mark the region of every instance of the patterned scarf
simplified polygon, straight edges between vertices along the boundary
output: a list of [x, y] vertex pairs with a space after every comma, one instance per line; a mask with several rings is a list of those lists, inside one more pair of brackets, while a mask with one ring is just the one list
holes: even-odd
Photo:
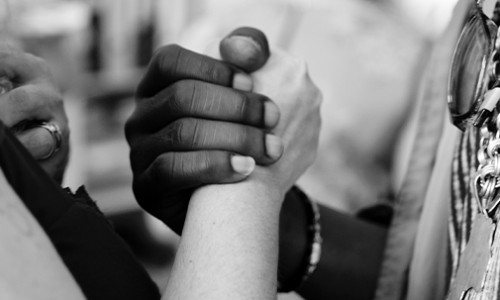
[[[477, 155], [479, 148], [480, 135], [478, 129], [468, 129], [468, 130], [460, 136], [454, 155], [452, 169], [451, 196], [451, 212], [449, 226], [450, 257], [449, 270], [451, 281], [455, 280], [461, 256], [463, 253], [470, 237], [472, 225], [479, 211], [470, 183], [471, 178], [474, 176], [479, 164], [477, 159]], [[485, 275], [483, 281], [483, 289], [479, 292], [470, 289], [463, 299], [468, 300], [485, 300], [500, 299], [500, 230], [496, 230], [491, 251], [491, 257], [488, 263]]]

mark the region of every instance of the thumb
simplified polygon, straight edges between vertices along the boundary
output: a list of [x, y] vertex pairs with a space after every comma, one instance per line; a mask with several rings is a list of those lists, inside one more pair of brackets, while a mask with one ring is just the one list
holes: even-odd
[[56, 146], [54, 142], [50, 133], [43, 129], [39, 128], [34, 128], [17, 134], [18, 138], [24, 146], [25, 146], [35, 159], [39, 160], [43, 160], [51, 156]]
[[[32, 155], [35, 159], [40, 160], [44, 160], [50, 158], [53, 154], [59, 150], [61, 141], [57, 139], [57, 136], [53, 134], [51, 130], [47, 129], [47, 125], [41, 124], [33, 125], [29, 127], [24, 130], [17, 132], [15, 134], [19, 140]], [[61, 137], [59, 132], [60, 139]]]
[[257, 29], [249, 27], [240, 27], [232, 32], [224, 38], [222, 40], [219, 45], [219, 50], [223, 60], [247, 72], [252, 72], [262, 67], [266, 62], [270, 55], [269, 45], [266, 37], [264, 33]]

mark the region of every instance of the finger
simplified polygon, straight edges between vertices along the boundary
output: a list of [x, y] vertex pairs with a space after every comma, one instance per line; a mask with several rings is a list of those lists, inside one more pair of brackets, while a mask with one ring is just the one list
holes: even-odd
[[151, 61], [143, 78], [139, 84], [137, 91], [138, 97], [150, 97], [159, 92], [174, 82], [184, 79], [193, 79], [212, 83], [228, 87], [232, 87], [235, 81], [237, 85], [252, 84], [251, 78], [246, 74], [239, 72], [233, 67], [228, 64], [210, 57], [193, 52], [176, 45], [170, 45], [161, 48], [155, 53]]
[[4, 94], [10, 91], [14, 88], [14, 86], [11, 80], [5, 76], [1, 76], [0, 79], [0, 95], [3, 94]]
[[163, 183], [157, 185], [160, 189], [164, 186], [165, 190], [156, 192], [161, 194], [165, 194], [169, 192], [170, 188], [163, 184], [168, 182], [170, 186], [175, 186], [176, 190], [196, 187], [207, 184], [220, 183], [228, 183], [240, 181], [244, 179], [251, 174], [255, 167], [255, 161], [249, 157], [237, 155], [233, 153], [224, 151], [192, 151], [190, 152], [170, 152], [159, 155], [140, 177], [138, 181]]
[[52, 89], [44, 85], [27, 84], [16, 88], [7, 93], [0, 96], [0, 118], [6, 125], [10, 127], [20, 122], [27, 120], [40, 120], [44, 121], [53, 118], [55, 114], [64, 114], [63, 109], [62, 100], [59, 94]]
[[0, 77], [5, 77], [13, 81], [15, 85], [51, 80], [52, 79], [48, 65], [44, 60], [31, 54], [25, 52], [15, 47], [8, 45], [4, 45], [0, 47]]
[[134, 171], [138, 171], [142, 170], [152, 162], [155, 158], [164, 153], [175, 151], [218, 150], [233, 152], [245, 156], [252, 156], [258, 164], [264, 165], [268, 165], [275, 162], [282, 155], [283, 149], [283, 145], [280, 138], [250, 126], [236, 124], [232, 123], [190, 118], [184, 118], [174, 122], [165, 128], [145, 138], [134, 140], [131, 146], [132, 167]]
[[56, 149], [57, 145], [55, 140], [48, 130], [38, 127], [30, 129], [20, 132], [16, 134], [17, 137], [25, 147], [32, 155], [35, 159], [39, 160], [43, 160], [47, 158], [53, 154]]
[[242, 27], [233, 31], [220, 42], [219, 48], [221, 56], [223, 60], [232, 64], [237, 67], [242, 69], [247, 72], [252, 72], [262, 67], [266, 62], [270, 55], [269, 45], [265, 34], [259, 30], [249, 27]]
[[126, 133], [137, 129], [146, 132], [155, 132], [177, 119], [188, 117], [232, 122], [269, 129], [274, 127], [279, 122], [279, 109], [268, 97], [258, 94], [241, 91], [204, 82], [191, 80], [182, 80], [170, 86], [151, 99], [144, 100], [137, 108], [126, 127]]

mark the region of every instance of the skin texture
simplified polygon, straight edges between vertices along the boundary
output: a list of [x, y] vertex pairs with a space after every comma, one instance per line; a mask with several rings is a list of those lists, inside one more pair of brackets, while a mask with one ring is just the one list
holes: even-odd
[[[243, 233], [248, 234], [248, 229], [236, 232], [224, 227], [221, 220], [225, 218], [227, 223], [239, 222], [262, 226], [257, 232], [268, 232], [267, 251], [259, 256], [270, 267], [274, 267], [276, 238], [276, 223], [279, 218], [279, 275], [285, 280], [301, 271], [303, 262], [309, 243], [307, 229], [308, 217], [300, 200], [291, 194], [287, 196], [279, 214], [275, 212], [276, 206], [269, 204], [283, 199], [282, 191], [293, 183], [293, 176], [276, 191], [262, 185], [262, 180], [255, 182], [251, 173], [250, 182], [237, 186], [233, 186], [233, 191], [222, 197], [220, 202], [201, 200], [214, 198], [219, 191], [217, 187], [206, 187], [207, 194], [197, 193], [193, 198], [194, 202], [190, 210], [191, 226], [187, 230], [200, 233], [207, 230], [204, 235], [197, 238], [183, 239], [190, 247], [182, 246], [182, 251], [197, 249], [212, 250], [221, 248], [216, 245], [209, 249], [205, 248], [206, 237], [211, 236], [213, 241], [225, 241], [216, 235], [221, 231], [232, 237], [225, 245], [232, 244]], [[297, 291], [306, 298], [317, 299], [371, 299], [376, 283], [385, 241], [386, 229], [334, 211], [326, 207], [321, 207], [321, 223], [323, 230], [323, 254], [316, 271]], [[157, 171], [155, 177], [143, 177], [147, 172], [134, 170], [135, 191], [139, 202], [152, 213], [168, 225], [183, 224], [193, 186], [204, 185], [203, 177], [208, 174], [215, 182], [232, 173], [225, 160], [220, 160], [218, 164], [213, 164], [210, 172], [202, 172], [196, 168], [182, 179], [184, 183], [169, 184], [171, 180], [177, 177], [179, 170], [175, 170], [167, 176]], [[261, 89], [260, 92], [276, 100], [276, 91], [272, 89], [266, 90], [266, 82], [278, 81], [288, 76], [276, 73], [263, 81], [256, 77], [243, 90]], [[245, 43], [261, 43], [263, 39], [253, 38], [262, 34], [256, 32], [251, 38], [237, 39], [237, 45], [231, 50], [234, 55]], [[176, 262], [186, 270], [194, 270], [190, 258], [196, 253], [185, 253], [184, 258]], [[218, 47], [211, 47], [210, 55], [219, 58], [218, 49], [232, 45], [226, 37]], [[307, 100], [293, 108], [280, 107], [281, 115], [302, 110], [301, 104], [307, 106]], [[162, 212], [163, 205], [169, 205], [173, 199], [177, 199], [178, 206], [167, 214]], [[225, 57], [232, 66], [238, 66], [238, 62], [249, 62], [244, 58], [233, 56]], [[250, 193], [251, 197], [241, 197], [248, 194], [247, 190], [266, 191], [268, 196], [264, 199]], [[265, 49], [261, 46], [249, 45], [250, 50], [242, 53], [252, 53], [265, 56], [264, 52], [251, 52], [256, 49]], [[238, 251], [246, 253], [255, 246], [240, 244]], [[129, 130], [147, 120], [135, 120], [133, 115]], [[253, 217], [258, 216], [262, 217], [262, 211], [269, 213], [264, 220], [256, 221], [249, 212], [254, 212]], [[129, 141], [133, 152], [135, 142], [139, 140], [137, 136], [131, 134]], [[295, 165], [295, 158], [290, 159], [285, 155], [279, 160], [288, 161], [288, 165]], [[165, 192], [158, 194], [159, 186], [168, 186], [171, 194]], [[267, 297], [276, 290], [267, 284]], [[140, 159], [139, 155], [131, 155], [132, 164]], [[279, 123], [272, 131], [277, 133], [283, 127]], [[224, 271], [226, 276], [230, 274], [235, 275], [232, 269]], [[136, 111], [144, 105], [139, 98]], [[213, 274], [218, 274], [219, 269], [213, 266]], [[232, 253], [224, 253], [224, 257], [233, 257]], [[180, 161], [179, 157], [171, 157], [172, 161]], [[260, 174], [260, 168], [256, 167], [254, 173]], [[273, 181], [275, 177], [269, 176], [265, 180]], [[269, 273], [275, 272], [268, 269], [260, 270]], [[232, 266], [222, 261], [218, 266], [224, 265]], [[307, 132], [302, 132], [303, 135], [314, 136]], [[292, 69], [284, 74], [294, 74]], [[252, 34], [252, 31], [245, 30], [245, 34]], [[180, 291], [169, 291], [174, 295]], [[151, 137], [143, 136], [146, 141]], [[145, 81], [154, 79], [145, 77]], [[233, 198], [235, 194], [239, 195], [237, 199]], [[183, 282], [179, 277], [176, 282]], [[223, 254], [214, 252], [215, 256]], [[212, 224], [205, 219], [213, 220]], [[303, 64], [302, 72], [306, 71]], [[240, 262], [234, 261], [235, 266]], [[256, 237], [252, 241], [260, 240]], [[185, 186], [186, 181], [191, 183]], [[307, 93], [300, 95], [306, 97]], [[293, 82], [293, 78], [287, 78]], [[164, 204], [152, 204], [158, 202]]]
[[280, 121], [273, 132], [282, 139], [285, 151], [279, 161], [269, 166], [256, 166], [255, 171], [244, 181], [238, 183], [219, 185], [209, 185], [196, 190], [191, 199], [185, 226], [169, 283], [163, 299], [272, 299], [276, 297], [277, 284], [276, 280], [278, 257], [278, 238], [279, 216], [285, 193], [314, 160], [317, 147], [320, 124], [319, 109], [321, 102], [321, 95], [309, 78], [305, 64], [279, 51], [274, 51], [264, 67], [252, 74], [254, 92], [270, 95], [280, 108], [281, 114]]
[[[40, 163], [43, 169], [60, 184], [62, 182], [64, 171], [68, 160], [69, 150], [69, 134], [68, 121], [64, 109], [62, 97], [57, 89], [47, 64], [39, 58], [7, 45], [0, 45], [0, 74], [3, 92], [0, 96], [0, 120], [12, 130], [27, 149]], [[61, 129], [62, 137], [62, 145], [59, 151], [48, 158], [44, 158], [55, 146], [55, 141], [46, 129], [33, 126], [42, 122], [48, 122], [56, 124]]]
[[[125, 132], [130, 148], [131, 167], [134, 175], [133, 188], [138, 202], [144, 209], [164, 222], [177, 233], [181, 232], [191, 195], [195, 188], [205, 184], [238, 182], [246, 178], [253, 169], [252, 162], [262, 165], [272, 164], [280, 157], [283, 150], [281, 140], [270, 132], [276, 125], [279, 119], [279, 110], [269, 97], [249, 91], [253, 83], [251, 77], [232, 65], [203, 55], [191, 52], [176, 45], [171, 45], [159, 49], [152, 59], [146, 72], [137, 89], [135, 110], [127, 122]], [[240, 173], [234, 164], [236, 156], [236, 161], [246, 161], [250, 166]], [[240, 89], [232, 89], [235, 85]]]
[[[177, 161], [194, 148], [201, 158], [192, 165], [179, 164], [182, 168], [174, 169], [166, 176], [159, 168], [163, 165], [139, 161], [134, 175], [145, 176], [145, 181], [133, 184], [138, 189], [151, 187], [161, 192], [166, 179], [179, 178], [167, 188], [174, 191], [152, 199], [170, 201], [177, 198], [186, 207], [166, 217], [164, 221], [174, 218], [180, 224], [184, 223], [189, 197], [197, 186], [217, 180], [231, 182], [249, 179], [238, 184], [209, 186], [197, 190], [191, 200], [186, 229], [174, 273], [165, 293], [179, 299], [200, 298], [234, 299], [254, 297], [260, 299], [275, 298], [278, 237], [278, 220], [293, 216], [304, 218], [297, 206], [285, 205], [280, 215], [280, 208], [286, 191], [314, 159], [319, 123], [318, 114], [320, 95], [310, 82], [304, 64], [277, 54], [282, 60], [270, 60], [269, 65], [249, 79], [236, 66], [247, 60], [233, 56], [226, 58], [231, 64], [223, 64], [173, 46], [159, 51], [156, 63], [147, 75], [139, 89], [144, 95], [138, 99], [138, 107], [128, 125], [128, 136], [136, 152], [131, 155], [140, 161], [145, 150], [139, 147], [141, 142], [150, 140], [156, 152], [144, 159], [155, 161], [165, 153], [171, 153], [166, 162]], [[21, 270], [29, 268], [30, 272], [5, 274], [0, 298], [31, 299], [48, 295], [48, 299], [79, 299], [83, 296], [38, 225], [2, 177], [0, 181], [3, 203], [3, 223], [0, 233], [8, 248], [3, 248], [0, 263], [3, 269]], [[17, 135], [35, 157], [41, 157], [54, 145], [51, 136], [44, 130], [23, 126], [25, 120], [57, 122], [63, 131], [63, 149], [50, 159], [42, 161], [42, 165], [54, 178], [62, 178], [68, 151], [67, 145], [68, 129], [61, 98], [53, 83], [46, 65], [40, 59], [10, 48], [1, 52], [3, 64], [0, 78], [10, 78], [13, 84], [0, 96], [0, 119], [16, 131]], [[323, 228], [328, 228], [327, 239], [323, 246], [324, 255], [316, 272], [300, 290], [304, 296], [319, 299], [323, 296], [353, 299], [360, 286], [373, 286], [385, 234], [384, 230], [322, 208]], [[208, 136], [216, 131], [239, 136], [249, 130], [260, 136], [259, 143], [244, 144], [256, 136], [250, 135], [231, 144], [224, 138], [209, 140], [200, 139], [201, 143], [181, 143], [178, 127], [174, 126], [171, 143], [166, 146], [158, 142], [161, 130], [174, 124], [188, 125], [198, 118], [201, 126], [215, 122], [202, 136]], [[162, 54], [183, 54], [187, 58], [198, 58], [193, 66], [210, 61], [207, 73], [186, 72], [181, 68], [165, 75], [172, 65], [157, 68], [165, 58]], [[230, 162], [235, 152], [244, 157], [251, 154], [254, 160], [269, 167], [256, 166], [247, 174], [236, 174]], [[213, 99], [229, 99], [248, 103], [227, 111], [205, 109], [227, 105], [198, 105], [201, 100]], [[270, 158], [265, 136], [272, 131], [278, 137], [282, 153]], [[286, 239], [279, 245], [297, 246], [292, 238], [303, 238], [301, 245], [308, 245], [300, 229], [290, 227]], [[236, 40], [236, 48], [247, 54], [262, 48], [249, 45], [251, 51], [240, 50], [244, 43], [260, 40], [236, 37], [221, 47], [229, 47]], [[293, 265], [290, 261], [299, 261], [305, 255], [301, 252], [294, 257], [287, 257], [283, 264]], [[184, 97], [195, 89], [201, 89], [206, 97]], [[214, 82], [222, 82], [225, 88], [238, 87], [239, 92], [214, 86]], [[215, 153], [222, 153], [222, 159], [205, 163]], [[166, 80], [166, 84], [158, 86], [154, 82], [158, 76]], [[143, 199], [145, 207], [164, 208], [163, 204], [156, 206]], [[206, 76], [212, 70], [223, 70], [214, 77]], [[278, 124], [279, 115], [276, 104], [281, 108], [283, 116]], [[357, 251], [339, 245], [357, 245]], [[260, 93], [272, 96], [273, 100], [287, 100], [274, 102]], [[366, 299], [367, 293], [361, 293], [358, 299]], [[289, 214], [290, 210], [299, 210], [296, 215]], [[198, 173], [205, 170], [206, 179]], [[191, 131], [186, 138], [195, 138]], [[223, 121], [229, 126], [219, 127]], [[303, 224], [291, 220], [292, 225]], [[289, 89], [290, 94], [279, 94]], [[166, 216], [161, 210], [157, 216]], [[192, 159], [187, 154], [185, 162]], [[245, 270], [244, 276], [237, 270]], [[338, 257], [347, 258], [339, 262]]]
[[220, 42], [219, 47], [220, 56], [223, 60], [236, 66], [247, 72], [254, 72], [264, 65], [270, 55], [269, 47], [266, 36], [261, 32], [253, 28], [245, 27], [241, 27], [233, 31]]

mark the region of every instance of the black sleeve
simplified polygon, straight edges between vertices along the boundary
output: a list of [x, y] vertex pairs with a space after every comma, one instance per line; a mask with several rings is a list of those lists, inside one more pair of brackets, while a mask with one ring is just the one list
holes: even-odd
[[114, 231], [108, 222], [96, 208], [86, 194], [80, 191], [76, 196], [68, 194], [56, 182], [51, 179], [4, 125], [0, 121], [0, 166], [8, 181], [49, 237], [59, 254], [81, 288], [88, 300], [101, 299], [160, 299], [160, 294], [158, 288], [143, 267], [136, 259], [127, 246]]

